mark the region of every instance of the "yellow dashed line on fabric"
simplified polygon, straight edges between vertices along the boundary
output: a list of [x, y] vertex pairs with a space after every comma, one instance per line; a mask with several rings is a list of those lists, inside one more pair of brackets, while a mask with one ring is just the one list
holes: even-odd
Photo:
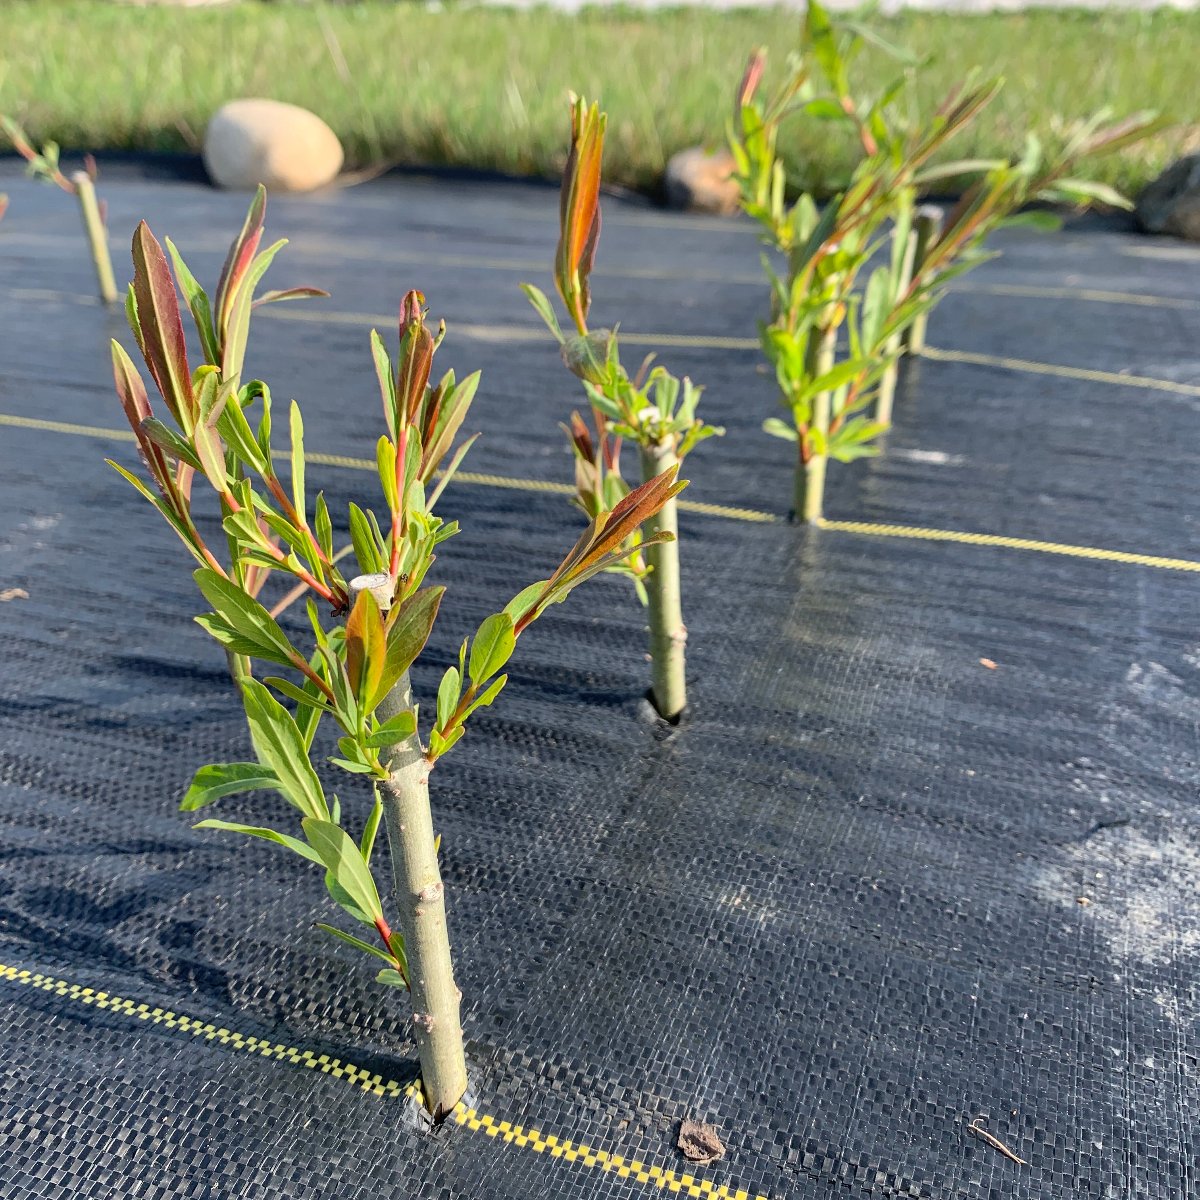
[[315, 1070], [341, 1078], [373, 1095], [415, 1098], [419, 1095], [419, 1084], [404, 1085], [337, 1058], [246, 1035], [168, 1010], [68, 982], [50, 975], [0, 964], [0, 978], [106, 1011], [159, 1025], [245, 1052]]
[[[135, 440], [131, 431], [117, 428], [101, 427], [0, 414], [0, 425], [79, 436], [90, 436], [130, 442]], [[556, 482], [459, 471], [453, 482], [469, 485], [569, 496], [576, 494], [570, 485]], [[678, 503], [681, 509], [703, 515], [759, 523], [770, 523], [779, 519], [773, 514], [753, 509], [691, 501], [681, 499]], [[375, 472], [378, 465], [370, 459], [308, 451], [306, 457], [310, 463], [347, 469]]]
[[1063, 556], [1181, 571], [1200, 572], [1200, 561], [1151, 555], [998, 535], [936, 529], [921, 527], [824, 519], [817, 523], [823, 529], [861, 535], [932, 541], [1021, 550]]
[[4, 414], [0, 414], [0, 425], [21, 428], [80, 436], [90, 436], [129, 442], [137, 440], [131, 430], [78, 424]]
[[[108, 1012], [158, 1025], [247, 1053], [338, 1077], [374, 1096], [419, 1100], [420, 1083], [402, 1084], [335, 1057], [261, 1039], [154, 1006], [73, 983], [51, 975], [0, 963], [0, 979]], [[491, 1116], [461, 1102], [450, 1116], [457, 1125], [526, 1149], [670, 1191], [715, 1200], [769, 1200], [762, 1196], [613, 1154]]]
[[574, 1163], [654, 1186], [664, 1190], [696, 1197], [710, 1197], [714, 1200], [767, 1200], [763, 1196], [726, 1185], [718, 1185], [690, 1174], [677, 1172], [596, 1149], [584, 1143], [576, 1143], [505, 1121], [500, 1121], [461, 1104], [452, 1115], [456, 1123], [494, 1138]]
[[[921, 354], [929, 360], [995, 367], [1004, 369], [1200, 397], [1200, 386], [1149, 377], [964, 351], [948, 350], [927, 346]], [[620, 336], [624, 344], [653, 347], [740, 350], [759, 349], [759, 339], [751, 337], [635, 333], [622, 330]], [[284, 309], [280, 305], [262, 311], [278, 319], [318, 323], [348, 324], [377, 327], [393, 323], [393, 316], [349, 313], [321, 313], [315, 309]], [[495, 343], [506, 342], [532, 343], [545, 340], [546, 335], [534, 326], [504, 326], [455, 323], [454, 331], [464, 336]]]
[[1109, 304], [1122, 304], [1131, 306], [1191, 310], [1200, 310], [1200, 300], [1098, 289], [1065, 287], [1044, 287], [1029, 285], [959, 283], [950, 285], [948, 290], [952, 292], [1031, 298], [1039, 298]]
[[[331, 324], [381, 328], [389, 328], [397, 322], [396, 314], [380, 314], [322, 311], [315, 307], [302, 308], [273, 305], [258, 311], [260, 316], [279, 320], [318, 324]], [[621, 329], [620, 340], [629, 345], [712, 349], [749, 350], [758, 348], [761, 342], [755, 337], [712, 335], [654, 334], [630, 332]], [[452, 329], [454, 335], [492, 343], [542, 343], [553, 346], [549, 333], [543, 327], [532, 325], [493, 325], [454, 321]]]
[[[1200, 561], [997, 535], [922, 527], [825, 519], [819, 522], [820, 527], [832, 532], [944, 542], [1027, 551], [1172, 570], [1200, 571]], [[458, 472], [454, 480], [464, 484], [538, 493], [570, 496], [575, 493], [569, 484], [480, 473]], [[0, 426], [5, 425], [73, 435], [99, 437], [128, 442], [135, 440], [129, 430], [75, 424], [0, 414]], [[774, 514], [760, 510], [679, 500], [679, 508], [702, 515], [758, 523], [773, 523], [782, 519]], [[376, 471], [376, 462], [363, 458], [310, 452], [307, 459], [314, 464], [364, 471]]]
[[1160, 391], [1200, 398], [1200, 386], [1142, 376], [1126, 375], [1116, 372], [1044, 363], [1028, 360], [961, 351], [945, 350], [927, 346], [921, 354], [931, 360], [994, 367], [1008, 370]]
[[[953, 362], [1102, 383], [1189, 396], [1200, 397], [1200, 386], [1149, 377], [964, 351], [948, 350], [926, 345], [922, 355], [933, 361]], [[758, 349], [761, 343], [754, 337], [642, 333], [623, 331], [620, 340], [629, 345], [667, 348], [716, 349], [746, 351]], [[319, 324], [387, 328], [395, 322], [396, 315], [322, 311], [318, 309], [273, 305], [262, 310], [260, 315], [278, 320]], [[546, 341], [548, 335], [537, 326], [509, 326], [455, 323], [454, 332], [468, 338], [493, 343], [533, 343]], [[63, 298], [91, 304], [95, 299], [79, 295], [28, 290], [20, 293], [31, 298]], [[1094, 299], [1103, 295], [1114, 299], [1122, 293], [1094, 293]], [[1167, 298], [1152, 298], [1167, 307], [1175, 304]]]

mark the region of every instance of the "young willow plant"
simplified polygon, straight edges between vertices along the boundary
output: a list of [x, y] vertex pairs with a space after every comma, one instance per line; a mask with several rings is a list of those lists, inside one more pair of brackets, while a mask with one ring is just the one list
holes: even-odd
[[[565, 365], [582, 381], [591, 406], [592, 428], [577, 411], [565, 428], [574, 454], [577, 502], [589, 517], [620, 502], [630, 489], [621, 475], [620, 455], [623, 438], [637, 444], [642, 483], [678, 467], [699, 441], [724, 431], [705, 424], [695, 415], [702, 390], [686, 378], [678, 379], [647, 357], [632, 379], [621, 364], [615, 329], [589, 330], [590, 280], [602, 225], [599, 200], [606, 115], [577, 97], [571, 101], [571, 143], [563, 179], [560, 204], [560, 233], [553, 270], [556, 287], [575, 329], [565, 334], [548, 298], [535, 285], [523, 284], [522, 289], [559, 343]], [[648, 613], [653, 704], [662, 717], [676, 721], [686, 706], [685, 646], [687, 634], [682, 614], [676, 506], [673, 500], [664, 505], [649, 527], [651, 535], [670, 534], [666, 539], [649, 538], [640, 544], [636, 532], [619, 569], [630, 576]]]
[[[46, 143], [40, 153], [33, 147], [20, 125], [7, 116], [0, 116], [0, 124], [16, 150], [28, 163], [28, 172], [33, 178], [52, 183], [77, 198], [97, 278], [100, 297], [106, 303], [115, 303], [118, 297], [107, 239], [104, 205], [97, 200], [95, 185], [97, 171], [94, 158], [90, 155], [85, 156], [85, 170], [73, 172], [69, 179], [59, 168], [59, 146], [53, 142]], [[6, 205], [0, 202], [0, 217]]]
[[[1018, 211], [1032, 201], [1129, 204], [1110, 188], [1066, 176], [1083, 157], [1134, 142], [1160, 126], [1150, 113], [1112, 124], [1106, 111], [1081, 124], [1052, 152], [1031, 135], [1016, 160], [931, 161], [998, 93], [1003, 81], [970, 79], [954, 89], [927, 120], [911, 119], [906, 101], [910, 70], [873, 98], [856, 100], [849, 69], [867, 39], [879, 39], [852, 22], [837, 29], [819, 3], [809, 0], [799, 52], [790, 59], [786, 79], [765, 99], [758, 95], [766, 58], [761, 50], [751, 57], [739, 88], [730, 140], [743, 209], [761, 225], [764, 241], [782, 260], [782, 269], [763, 256], [772, 296], [771, 320], [760, 327], [763, 350], [774, 371], [788, 419], [770, 418], [764, 431], [794, 443], [797, 451], [793, 511], [796, 518], [814, 523], [822, 519], [827, 460], [849, 461], [879, 453], [878, 439], [890, 422], [896, 363], [907, 334], [919, 346], [925, 318], [952, 279], [992, 257], [982, 249], [986, 237], [1000, 226], [1024, 223], [1047, 228], [1057, 223], [1051, 213]], [[802, 193], [792, 202], [777, 140], [782, 124], [794, 115], [842, 123], [860, 145], [862, 155], [845, 190], [819, 210], [812, 196]], [[930, 184], [952, 178], [971, 180], [963, 197], [940, 230], [929, 211], [916, 208], [917, 196]]]
[[[116, 469], [159, 509], [200, 565], [193, 576], [211, 610], [195, 619], [244, 666], [238, 677], [255, 760], [207, 765], [198, 771], [180, 806], [192, 812], [230, 795], [258, 790], [277, 791], [297, 812], [291, 831], [209, 818], [196, 827], [235, 832], [279, 844], [322, 869], [329, 894], [357, 932], [326, 923], [320, 928], [380, 962], [378, 982], [410, 991], [426, 1107], [436, 1120], [450, 1112], [466, 1088], [465, 1057], [429, 793], [430, 772], [461, 739], [473, 714], [494, 702], [509, 678], [502, 671], [529, 624], [590, 577], [623, 561], [631, 534], [679, 492], [672, 468], [600, 511], [558, 568], [485, 619], [443, 675], [423, 738], [409, 671], [428, 643], [445, 589], [425, 582], [439, 545], [459, 530], [433, 510], [470, 443], [453, 447], [478, 385], [478, 372], [458, 382], [452, 371], [431, 384], [431, 367], [445, 328], [430, 332], [420, 292], [408, 292], [400, 309], [399, 350], [394, 360], [377, 333], [370, 339], [387, 428], [375, 448], [385, 515], [351, 504], [347, 520], [360, 574], [347, 581], [333, 561], [333, 523], [323, 494], [308, 502], [302, 413], [291, 404], [288, 485], [276, 473], [269, 390], [260, 382], [240, 383], [246, 331], [256, 285], [280, 244], [260, 252], [264, 198], [260, 190], [210, 303], [172, 246], [174, 279], [162, 248], [143, 222], [134, 236], [130, 326], [174, 427], [154, 417], [140, 376], [119, 343], [112, 343], [117, 390], [158, 494], [119, 465]], [[315, 737], [323, 719], [336, 726], [338, 753], [330, 762], [371, 787], [372, 806], [352, 832], [337, 795], [328, 795], [315, 768]], [[254, 595], [262, 571], [292, 576], [306, 587], [310, 644], [301, 648]], [[191, 510], [191, 483], [202, 475], [218, 498], [230, 558], [224, 566], [201, 537]], [[395, 909], [390, 917], [372, 870], [373, 849], [381, 822], [387, 831]], [[176, 282], [191, 311], [207, 360], [193, 370], [185, 346]], [[254, 678], [254, 663], [286, 672]], [[645, 547], [669, 540], [660, 532], [643, 541]], [[333, 624], [322, 618], [318, 599], [332, 612]]]

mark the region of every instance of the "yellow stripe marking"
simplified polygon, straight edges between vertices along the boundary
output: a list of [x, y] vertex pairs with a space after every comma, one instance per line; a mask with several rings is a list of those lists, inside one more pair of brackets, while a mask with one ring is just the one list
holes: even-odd
[[[79, 436], [89, 436], [129, 442], [136, 441], [131, 430], [118, 428], [94, 426], [23, 417], [0, 413], [0, 426], [6, 426]], [[570, 485], [556, 482], [459, 471], [453, 482], [488, 487], [571, 496], [576, 493]], [[704, 515], [760, 523], [770, 523], [779, 519], [773, 514], [759, 510], [684, 500], [678, 502], [680, 509]], [[347, 469], [373, 472], [377, 470], [376, 461], [364, 458], [309, 451], [306, 456], [310, 463]]]
[[[1028, 551], [1173, 570], [1200, 571], [1200, 561], [990, 534], [891, 524], [822, 519], [818, 523], [821, 528], [835, 532], [945, 542]], [[0, 425], [75, 435], [100, 437], [129, 442], [135, 440], [131, 431], [14, 416], [0, 413]], [[568, 484], [480, 473], [458, 472], [454, 480], [463, 484], [567, 496], [575, 495]], [[774, 514], [760, 510], [680, 500], [679, 507], [697, 514], [756, 523], [773, 523], [782, 519]], [[313, 464], [365, 471], [375, 471], [378, 467], [372, 459], [312, 452], [307, 457]]]
[[0, 979], [48, 992], [59, 997], [137, 1020], [146, 1021], [199, 1038], [235, 1048], [239, 1050], [345, 1078], [366, 1092], [377, 1096], [419, 1098], [419, 1085], [415, 1083], [405, 1085], [393, 1080], [386, 1080], [357, 1066], [326, 1055], [266, 1041], [144, 1003], [74, 984], [47, 974], [0, 964]]
[[1188, 310], [1200, 310], [1200, 300], [1184, 298], [1098, 289], [1025, 285], [970, 283], [950, 284], [948, 290], [952, 292], [1031, 298], [1040, 298], [1097, 303]]
[[[1200, 386], [1149, 377], [964, 351], [948, 350], [926, 346], [921, 355], [933, 361], [957, 362], [1036, 374], [1055, 376], [1200, 397]], [[622, 332], [620, 336], [624, 344], [651, 347], [738, 350], [757, 350], [761, 343], [754, 337], [693, 335]], [[341, 312], [321, 312], [317, 310], [271, 306], [261, 312], [276, 319], [323, 324], [343, 324], [367, 327], [387, 326], [394, 322], [394, 316]], [[537, 327], [456, 323], [453, 330], [456, 334], [492, 343], [530, 343], [546, 341], [546, 335]]]
[[[1200, 386], [1156, 378], [1021, 359], [926, 346], [921, 354], [930, 360], [996, 367], [1011, 370], [1200, 397]], [[669, 348], [715, 349], [746, 351], [761, 347], [757, 337], [621, 332], [621, 340], [628, 345]], [[273, 305], [258, 311], [266, 318], [330, 325], [388, 327], [396, 321], [396, 315], [329, 311], [284, 305]], [[492, 343], [533, 343], [545, 341], [548, 335], [537, 326], [454, 323], [455, 334]], [[1146, 302], [1166, 307], [1193, 307], [1192, 302], [1163, 297], [1144, 297], [1136, 301], [1133, 294], [1095, 292], [1091, 299], [1105, 298], [1106, 302]], [[91, 305], [100, 303], [95, 298], [75, 294], [16, 288], [10, 294], [30, 299], [58, 298]], [[1056, 289], [1022, 289], [1011, 294], [1057, 296]], [[997, 291], [1006, 285], [988, 285]]]
[[[75, 984], [57, 977], [0, 963], [0, 980], [5, 980], [122, 1016], [153, 1023], [240, 1050], [342, 1078], [371, 1095], [420, 1101], [420, 1082], [404, 1085], [339, 1059], [237, 1033], [175, 1012]], [[494, 1117], [460, 1101], [451, 1115], [455, 1123], [494, 1139], [624, 1177], [634, 1174], [643, 1182], [653, 1182], [661, 1189], [697, 1196], [706, 1195], [716, 1200], [770, 1200], [764, 1195], [751, 1196], [746, 1192], [653, 1166], [570, 1141]]]
[[[395, 314], [377, 314], [320, 310], [314, 307], [272, 305], [257, 311], [261, 316], [278, 320], [317, 324], [333, 324], [371, 328], [390, 327], [398, 320]], [[685, 348], [744, 350], [757, 349], [760, 345], [759, 338], [734, 336], [639, 333], [622, 330], [619, 337], [623, 344]], [[543, 343], [549, 346], [553, 344], [549, 333], [541, 326], [482, 324], [455, 321], [453, 325], [454, 335], [491, 343]]]
[[1142, 376], [1126, 375], [1116, 372], [1044, 363], [1036, 361], [962, 351], [947, 350], [926, 346], [921, 355], [935, 361], [953, 362], [994, 367], [1010, 370], [1160, 391], [1200, 398], [1200, 386]]
[[137, 441], [133, 433], [128, 429], [94, 426], [0, 414], [0, 425], [57, 433], [81, 436], [89, 436], [129, 442]]
[[955, 543], [1029, 551], [1064, 556], [1191, 572], [1200, 572], [1200, 561], [1151, 555], [998, 535], [909, 526], [839, 520], [823, 519], [817, 523], [823, 529], [854, 534]]

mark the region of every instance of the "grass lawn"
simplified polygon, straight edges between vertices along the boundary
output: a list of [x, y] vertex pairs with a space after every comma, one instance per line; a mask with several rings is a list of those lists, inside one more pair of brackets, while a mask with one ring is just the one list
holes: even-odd
[[[607, 173], [611, 182], [652, 189], [669, 154], [689, 144], [719, 142], [745, 54], [757, 44], [768, 45], [778, 67], [797, 36], [798, 16], [784, 12], [679, 10], [646, 15], [610, 10], [571, 16], [544, 10], [517, 12], [447, 6], [438, 12], [407, 3], [256, 3], [214, 9], [130, 8], [103, 0], [0, 0], [0, 109], [22, 120], [36, 139], [55, 138], [68, 148], [194, 149], [212, 110], [230, 98], [255, 94], [301, 103], [322, 115], [342, 138], [350, 167], [384, 162], [453, 164], [553, 176], [561, 166], [567, 90], [599, 96], [611, 113]], [[973, 65], [1006, 76], [1007, 87], [966, 138], [952, 145], [953, 157], [1013, 153], [1029, 128], [1051, 139], [1062, 122], [1107, 105], [1122, 113], [1149, 107], [1187, 124], [1090, 168], [1092, 176], [1133, 191], [1180, 151], [1200, 143], [1200, 75], [1196, 68], [1200, 14], [1163, 11], [1148, 13], [1041, 11], [967, 16], [921, 13], [874, 19], [882, 35], [929, 58], [918, 87], [922, 104], [932, 104]], [[853, 149], [824, 123], [797, 122], [788, 148], [798, 179], [822, 192], [840, 186]], [[859, 78], [889, 81], [896, 69], [882, 54], [867, 51]]]

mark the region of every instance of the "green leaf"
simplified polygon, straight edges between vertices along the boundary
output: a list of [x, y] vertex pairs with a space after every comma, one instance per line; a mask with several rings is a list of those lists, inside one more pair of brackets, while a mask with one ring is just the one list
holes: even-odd
[[1052, 198], [1067, 198], [1073, 202], [1087, 204], [1093, 201], [1121, 209], [1129, 209], [1134, 207], [1128, 198], [1111, 186], [1099, 182], [1081, 179], [1063, 179], [1055, 182], [1048, 190]]
[[515, 622], [521, 620], [534, 606], [548, 585], [549, 580], [541, 580], [526, 587], [505, 606], [504, 612]]
[[259, 645], [244, 638], [214, 614], [203, 614], [194, 618], [195, 622], [223, 646], [235, 654], [246, 655], [254, 655], [258, 653]]
[[270, 391], [266, 384], [256, 380], [257, 386], [257, 393], [261, 396], [263, 404], [263, 410], [256, 438], [266, 463], [270, 466], [272, 461], [271, 435], [272, 431], [272, 404]]
[[324, 880], [327, 891], [333, 901], [345, 912], [354, 919], [369, 927], [374, 927], [375, 923], [371, 916], [360, 908], [349, 894], [337, 881], [331, 872], [326, 870]]
[[271, 676], [263, 679], [263, 683], [305, 708], [314, 708], [323, 712], [333, 712], [323, 696], [314, 689], [310, 690], [278, 677]]
[[170, 238], [164, 238], [174, 268], [175, 274], [194, 321], [206, 359], [211, 365], [220, 365], [220, 358], [210, 304], [207, 295], [192, 274]]
[[798, 434], [794, 427], [781, 419], [772, 417], [763, 422], [762, 429], [769, 435], [794, 442], [798, 441]]
[[324, 931], [359, 950], [379, 958], [390, 965], [393, 961], [392, 956], [377, 947], [371, 945], [336, 927], [320, 922], [315, 922], [316, 927]]
[[314, 531], [318, 544], [327, 559], [332, 562], [334, 558], [332, 524], [324, 494], [322, 492], [317, 494], [315, 502]]
[[510, 658], [515, 647], [514, 623], [511, 616], [504, 612], [488, 616], [479, 628], [472, 642], [469, 666], [469, 676], [472, 684], [478, 687], [497, 673]]
[[235, 385], [239, 380], [244, 360], [254, 291], [276, 254], [286, 243], [286, 239], [281, 239], [256, 256], [242, 279], [233, 281], [227, 296], [224, 329], [225, 334], [221, 367], [224, 378]]
[[824, 120], [836, 120], [847, 121], [851, 119], [841, 105], [831, 98], [827, 97], [822, 97], [810, 101], [800, 106], [799, 111], [808, 116]]
[[198, 770], [179, 805], [180, 811], [195, 811], [225, 796], [255, 790], [277, 790], [279, 785], [278, 777], [269, 769], [258, 763], [227, 763], [204, 766]]
[[377, 379], [380, 388], [382, 401], [389, 432], [392, 438], [396, 437], [395, 411], [396, 403], [395, 381], [390, 358], [386, 346], [377, 331], [373, 329], [370, 336], [370, 341]]
[[323, 862], [336, 883], [343, 888], [356, 907], [374, 919], [382, 919], [383, 913], [375, 883], [357, 845], [343, 829], [327, 820], [308, 817], [302, 823], [306, 838]]
[[855, 444], [831, 448], [828, 456], [841, 463], [849, 463], [866, 457], [878, 457], [882, 451], [879, 446], [869, 443]]
[[176, 458], [197, 470], [203, 470], [202, 464], [191, 446], [160, 420], [148, 416], [140, 422], [140, 430], [150, 440]]
[[291, 440], [291, 482], [294, 506], [298, 514], [303, 518], [306, 511], [305, 482], [305, 466], [302, 413], [297, 403], [294, 399], [290, 407], [289, 419]]
[[326, 819], [328, 811], [321, 785], [309, 759], [304, 738], [294, 718], [271, 694], [263, 684], [253, 679], [245, 679], [242, 685], [244, 706], [252, 740], [259, 761], [270, 768], [278, 778], [278, 790], [296, 807], [310, 818]]
[[194, 578], [201, 591], [220, 619], [249, 643], [257, 648], [252, 651], [243, 651], [282, 665], [294, 666], [300, 656], [266, 608], [236, 585], [207, 567], [194, 571]]
[[870, 368], [872, 362], [866, 358], [844, 360], [828, 371], [812, 380], [805, 389], [807, 394], [816, 395], [828, 391], [834, 391], [855, 378]]
[[390, 692], [422, 651], [431, 633], [445, 588], [439, 586], [422, 589], [404, 601], [397, 616], [387, 632], [386, 667], [378, 688], [382, 694]]
[[394, 969], [389, 968], [380, 971], [376, 977], [376, 982], [389, 986], [407, 988], [408, 986], [404, 978]]
[[265, 305], [302, 299], [319, 298], [328, 298], [330, 293], [322, 289], [309, 286], [299, 286], [287, 289], [279, 289], [267, 291], [253, 301], [252, 308], [256, 309]]
[[363, 739], [363, 745], [375, 749], [389, 748], [402, 742], [413, 735], [416, 729], [415, 716], [411, 710], [407, 710], [394, 716], [379, 726], [379, 728]]
[[214, 819], [206, 819], [193, 826], [194, 829], [211, 829], [238, 833], [269, 841], [289, 849], [319, 866], [324, 866], [323, 862], [313, 849], [298, 839], [268, 828], [251, 826]]
[[381, 436], [377, 442], [376, 453], [377, 470], [382, 490], [390, 511], [395, 512], [399, 507], [399, 496], [396, 477], [396, 466], [397, 452], [396, 445], [385, 436]]
[[565, 340], [560, 325], [551, 305], [545, 294], [534, 285], [522, 283], [519, 286], [560, 344]]
[[448, 735], [444, 736], [436, 729], [432, 730], [430, 734], [430, 743], [429, 756], [432, 761], [436, 761], [450, 750], [465, 733], [465, 725], [459, 724]]
[[459, 700], [460, 695], [461, 681], [459, 670], [455, 667], [449, 667], [445, 673], [439, 686], [437, 698], [437, 707], [438, 729], [445, 730], [449, 724]]
[[1062, 218], [1055, 213], [1044, 210], [1028, 210], [1004, 218], [999, 224], [1005, 228], [1022, 227], [1029, 228], [1042, 232], [1055, 232], [1062, 228]]
[[366, 574], [375, 574], [386, 573], [388, 565], [386, 558], [375, 537], [371, 522], [364, 511], [352, 502], [349, 507], [349, 523], [351, 540], [361, 573]]
[[496, 679], [487, 689], [472, 702], [464, 715], [468, 717], [477, 710], [491, 705], [503, 689], [508, 680], [509, 675], [505, 674]]
[[347, 773], [359, 775], [377, 775], [375, 767], [363, 761], [335, 757], [331, 757], [328, 761]]
[[370, 863], [377, 833], [381, 821], [383, 810], [381, 797], [377, 784], [374, 789], [374, 804], [365, 824], [362, 839], [360, 845], [360, 851], [365, 862]]
[[261, 474], [265, 472], [269, 464], [255, 435], [246, 417], [241, 403], [238, 398], [231, 397], [224, 406], [217, 424], [217, 429], [238, 458], [255, 472]]

